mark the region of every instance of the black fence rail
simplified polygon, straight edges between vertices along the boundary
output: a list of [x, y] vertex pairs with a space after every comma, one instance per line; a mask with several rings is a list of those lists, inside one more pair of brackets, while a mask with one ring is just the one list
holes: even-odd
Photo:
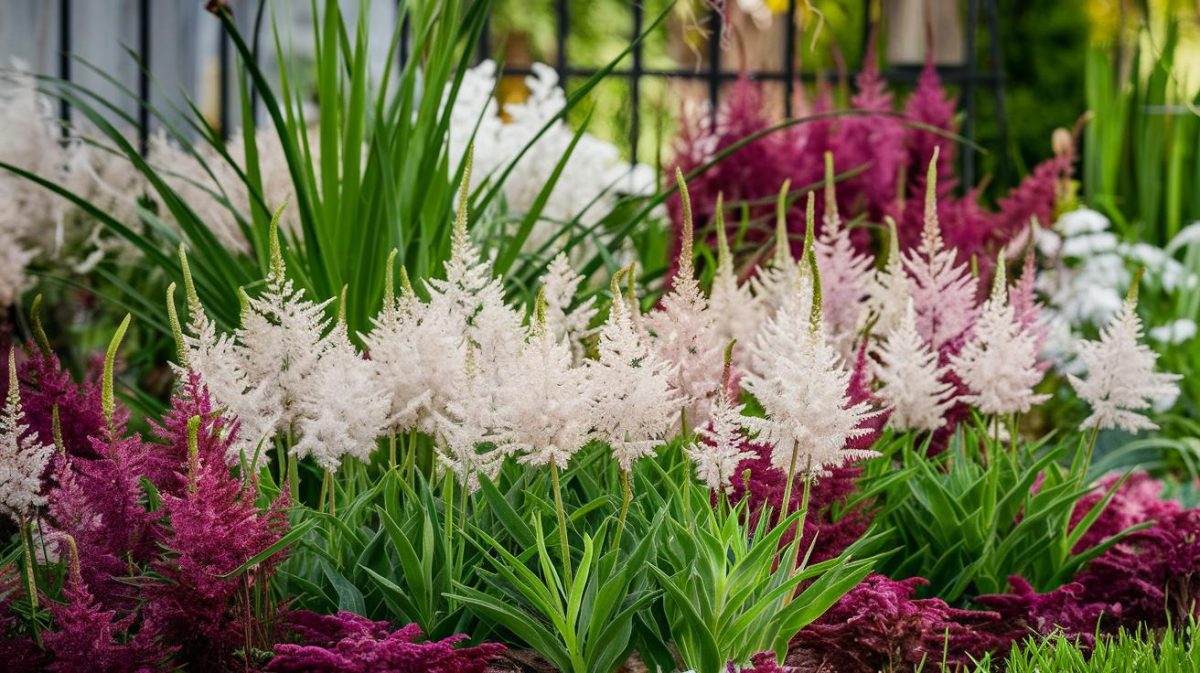
[[[937, 68], [944, 82], [958, 87], [963, 113], [962, 136], [974, 142], [978, 119], [977, 101], [981, 91], [992, 93], [1000, 147], [1007, 145], [1007, 122], [1004, 111], [1004, 78], [999, 39], [998, 0], [965, 0], [964, 52], [965, 64]], [[720, 105], [722, 85], [744, 74], [724, 68], [721, 40], [717, 38], [722, 28], [722, 14], [712, 7], [705, 18], [709, 33], [707, 63], [700, 69], [679, 68], [675, 69], [648, 68], [645, 64], [643, 42], [635, 39], [645, 31], [646, 11], [641, 0], [630, 0], [631, 46], [627, 62], [610, 72], [610, 76], [627, 80], [630, 88], [630, 118], [628, 142], [634, 157], [639, 153], [644, 81], [655, 79], [706, 81], [709, 102], [714, 110]], [[782, 108], [789, 117], [793, 111], [793, 95], [796, 85], [822, 78], [835, 79], [840, 73], [816, 72], [797, 67], [797, 0], [788, 0], [784, 21], [785, 29], [781, 69], [745, 71], [751, 80], [782, 83]], [[149, 102], [154, 61], [150, 37], [153, 4], [148, 0], [137, 1], [137, 54], [141, 64], [138, 75], [138, 137], [141, 150], [146, 151], [151, 127]], [[600, 68], [579, 66], [572, 63], [567, 39], [571, 32], [571, 9], [569, 0], [550, 0], [555, 13], [556, 47], [553, 65], [565, 87], [570, 77], [586, 78], [597, 74]], [[228, 132], [234, 103], [229, 97], [232, 66], [228, 36], [222, 35], [218, 48], [220, 91], [219, 119], [222, 132]], [[58, 0], [59, 77], [71, 80], [72, 8], [74, 0]], [[969, 142], [961, 152], [963, 185], [975, 184], [979, 151]], [[919, 67], [882, 67], [881, 76], [890, 83], [907, 85], [917, 82]], [[495, 41], [489, 26], [482, 34], [477, 54], [480, 60], [490, 55]], [[400, 59], [407, 59], [411, 41], [406, 20], [400, 43]], [[977, 37], [986, 32], [988, 55], [986, 67], [979, 59]], [[254, 23], [256, 52], [265, 0], [259, 0]], [[519, 75], [531, 73], [527, 67], [505, 67], [502, 74]], [[864, 20], [862, 41], [865, 49], [872, 26]], [[63, 101], [59, 112], [65, 120], [69, 115], [69, 106]], [[1002, 179], [1006, 164], [1001, 157], [997, 167]], [[872, 0], [863, 0], [868, 17]]]

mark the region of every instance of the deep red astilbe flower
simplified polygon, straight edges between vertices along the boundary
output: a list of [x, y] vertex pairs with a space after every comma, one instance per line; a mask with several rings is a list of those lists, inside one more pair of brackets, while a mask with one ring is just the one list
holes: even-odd
[[874, 673], [881, 670], [896, 671], [913, 670], [922, 660], [941, 661], [944, 649], [949, 663], [969, 663], [968, 654], [990, 650], [996, 645], [996, 637], [981, 630], [998, 619], [996, 613], [954, 609], [938, 598], [913, 599], [916, 589], [927, 581], [919, 577], [897, 582], [879, 574], [872, 574], [845, 595], [819, 619], [806, 627], [792, 641], [792, 656], [803, 662], [806, 670], [828, 670], [840, 673]]
[[[27, 386], [22, 392], [22, 403], [30, 428], [46, 439], [53, 438], [53, 408], [57, 403], [63, 448], [68, 455], [94, 459], [100, 457], [89, 438], [100, 433], [106, 428], [101, 401], [101, 387], [97, 376], [92, 373], [81, 383], [76, 383], [54, 354], [45, 355], [34, 352], [20, 367], [22, 380]], [[128, 420], [128, 410], [118, 407], [115, 422], [123, 425]]]
[[[197, 438], [197, 454], [178, 476], [184, 483], [178, 493], [163, 492], [163, 506], [169, 526], [160, 544], [167, 551], [152, 565], [164, 581], [145, 582], [145, 592], [150, 600], [145, 609], [149, 619], [157, 623], [167, 641], [180, 646], [180, 658], [196, 670], [217, 670], [233, 660], [235, 651], [246, 646], [246, 606], [239, 602], [255, 583], [262, 582], [271, 574], [281, 555], [274, 556], [242, 575], [223, 577], [277, 541], [288, 531], [284, 491], [265, 513], [257, 507], [255, 484], [238, 479], [223, 460], [234, 434], [221, 434], [218, 423], [203, 424]], [[169, 426], [181, 421], [184, 425], [183, 436], [164, 429], [187, 448], [186, 422], [180, 414], [212, 407], [207, 394], [196, 378], [176, 402], [181, 406], [164, 422]], [[181, 447], [175, 446], [172, 451], [179, 454]]]
[[118, 611], [105, 609], [95, 600], [83, 580], [75, 559], [63, 590], [64, 603], [50, 603], [54, 629], [43, 634], [46, 649], [53, 655], [54, 662], [45, 669], [57, 673], [140, 673], [158, 670], [170, 652], [159, 645], [153, 629], [144, 623], [134, 634], [137, 613], [130, 612], [120, 616]]
[[[1108, 504], [1072, 551], [1079, 553], [1132, 526], [1149, 521], [1162, 521], [1172, 518], [1183, 510], [1176, 501], [1166, 501], [1161, 498], [1162, 483], [1145, 472], [1138, 472], [1130, 475], [1114, 493]], [[1103, 478], [1094, 490], [1080, 499], [1073, 510], [1071, 524], [1072, 528], [1080, 522], [1091, 508], [1104, 497], [1105, 493], [1121, 478], [1118, 474]]]
[[752, 656], [751, 661], [751, 667], [747, 668], [737, 668], [731, 663], [727, 665], [727, 673], [790, 673], [795, 669], [781, 666], [776, 662], [774, 653], [763, 652]]
[[[925, 192], [925, 175], [922, 169], [928, 165], [935, 148], [940, 148], [937, 168], [939, 197], [946, 196], [954, 190], [958, 179], [954, 171], [957, 152], [957, 143], [951, 139], [924, 128], [914, 128], [909, 131], [906, 144], [908, 154], [907, 165], [916, 169], [912, 173], [908, 193], [919, 199]], [[948, 132], [956, 132], [955, 115], [957, 100], [945, 92], [932, 57], [933, 49], [927, 49], [925, 62], [916, 87], [905, 103], [904, 116], [906, 120], [928, 127]]]
[[375, 621], [347, 612], [326, 616], [304, 611], [289, 613], [284, 622], [299, 639], [298, 643], [282, 643], [275, 646], [275, 656], [268, 664], [265, 670], [282, 673], [334, 673], [484, 673], [488, 668], [490, 661], [504, 651], [503, 645], [488, 643], [473, 647], [456, 647], [468, 637], [463, 635], [453, 636], [439, 641], [417, 642], [421, 635], [420, 628], [413, 623], [394, 631], [387, 622]]
[[1067, 145], [1066, 151], [1042, 162], [1015, 188], [1006, 196], [998, 200], [999, 212], [995, 216], [992, 228], [992, 243], [1000, 243], [1018, 235], [1030, 225], [1031, 220], [1035, 218], [1045, 227], [1054, 221], [1054, 209], [1059, 192], [1059, 185], [1072, 174], [1074, 158], [1073, 146]]

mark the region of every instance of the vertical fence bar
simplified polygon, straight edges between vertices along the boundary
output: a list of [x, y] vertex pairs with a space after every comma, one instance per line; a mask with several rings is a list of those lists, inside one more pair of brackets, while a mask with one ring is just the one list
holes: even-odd
[[641, 0], [635, 0], [632, 4], [633, 20], [631, 40], [633, 40], [632, 49], [632, 69], [630, 75], [631, 124], [630, 133], [631, 161], [636, 163], [638, 158], [641, 119], [640, 112], [640, 85], [643, 74], [643, 44], [640, 37], [644, 29], [644, 8]]
[[992, 63], [991, 72], [995, 106], [994, 111], [998, 133], [999, 154], [997, 164], [997, 179], [1000, 184], [1007, 184], [1008, 162], [1004, 159], [1008, 154], [1008, 139], [1004, 89], [1004, 65], [1000, 48], [1000, 35], [997, 0], [985, 0], [986, 4], [989, 46]]
[[[72, 75], [71, 71], [72, 27], [72, 0], [60, 0], [59, 5], [59, 77], [65, 81], [70, 81]], [[62, 123], [61, 134], [65, 139], [68, 135], [68, 125], [70, 117], [70, 106], [66, 98], [60, 97], [59, 106], [59, 115]]]
[[[976, 87], [978, 76], [978, 66], [976, 54], [976, 37], [978, 21], [978, 0], [968, 0], [967, 4], [966, 53], [967, 71], [962, 83], [962, 92], [965, 108], [965, 116], [963, 130], [964, 137], [971, 141], [975, 140], [976, 122]], [[975, 151], [971, 145], [964, 143], [962, 161], [962, 184], [965, 189], [969, 189], [975, 184], [975, 168], [976, 162]]]
[[795, 72], [795, 60], [797, 32], [795, 18], [796, 5], [795, 0], [788, 0], [787, 6], [783, 63], [785, 80], [784, 87], [784, 103], [785, 117], [791, 118], [793, 112], [793, 99]]
[[138, 19], [138, 57], [139, 61], [138, 78], [138, 130], [139, 150], [143, 156], [148, 153], [150, 129], [150, 74], [152, 65], [151, 42], [151, 13], [149, 0], [139, 0]]
[[719, 102], [721, 78], [721, 35], [723, 18], [720, 10], [714, 7], [709, 11], [709, 67], [707, 73], [711, 119], [715, 127]]
[[227, 29], [223, 23], [219, 32], [218, 45], [218, 71], [219, 103], [218, 120], [222, 141], [228, 141], [231, 136], [231, 126], [230, 99], [229, 91], [231, 82], [230, 43], [230, 37]]
[[403, 10], [404, 4], [401, 0], [397, 5], [397, 11], [403, 11], [398, 57], [401, 70], [406, 66], [409, 58], [411, 35], [412, 30], [411, 25], [410, 15], [406, 7]]
[[567, 40], [569, 31], [569, 0], [556, 0], [556, 31], [557, 35], [556, 54], [556, 64], [561, 86], [566, 90], [568, 62]]

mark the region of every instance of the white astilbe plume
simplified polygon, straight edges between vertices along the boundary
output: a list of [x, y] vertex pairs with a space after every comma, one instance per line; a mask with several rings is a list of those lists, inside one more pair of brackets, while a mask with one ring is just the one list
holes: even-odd
[[935, 148], [928, 170], [925, 204], [924, 227], [920, 246], [905, 259], [905, 265], [911, 277], [910, 294], [913, 298], [918, 330], [936, 352], [949, 342], [963, 335], [971, 326], [976, 314], [977, 281], [971, 274], [966, 264], [956, 264], [957, 249], [946, 247], [942, 238], [937, 212], [936, 188], [938, 149]]
[[672, 385], [683, 406], [687, 423], [694, 426], [703, 425], [707, 420], [711, 393], [718, 386], [721, 367], [721, 346], [714, 328], [714, 318], [694, 276], [693, 253], [693, 226], [690, 200], [681, 172], [676, 170], [683, 206], [682, 242], [672, 289], [661, 301], [661, 306], [643, 321], [651, 336], [651, 344], [657, 356], [670, 364]]
[[451, 359], [440, 367], [461, 371], [439, 386], [440, 397], [435, 397], [431, 411], [444, 410], [444, 417], [437, 420], [433, 434], [444, 451], [440, 458], [469, 489], [478, 485], [477, 471], [494, 477], [503, 459], [506, 445], [501, 434], [503, 423], [500, 410], [504, 393], [516, 374], [515, 369], [525, 336], [521, 316], [506, 303], [502, 282], [493, 277], [490, 263], [481, 259], [480, 250], [471, 242], [467, 229], [467, 211], [471, 165], [468, 155], [453, 231], [451, 256], [445, 265], [446, 279], [430, 279], [426, 284], [430, 295], [425, 318], [448, 333], [465, 341], [465, 345], [436, 355]]
[[24, 421], [24, 412], [21, 406], [15, 357], [15, 346], [8, 353], [8, 390], [3, 412], [0, 416], [0, 510], [16, 523], [21, 524], [29, 519], [38, 507], [45, 503], [45, 499], [41, 494], [41, 477], [54, 451], [54, 446], [40, 444], [36, 433], [30, 433], [28, 425]]
[[[756, 313], [760, 321], [769, 320], [781, 306], [791, 301], [794, 295], [800, 295], [806, 303], [811, 301], [811, 281], [806, 272], [792, 256], [789, 236], [786, 221], [786, 197], [790, 188], [790, 181], [785, 181], [780, 193], [777, 206], [776, 231], [776, 244], [774, 252], [769, 263], [759, 269], [757, 274], [751, 278], [750, 285], [754, 295], [754, 302]], [[754, 329], [761, 327], [761, 322]]]
[[287, 277], [278, 239], [278, 212], [271, 226], [271, 267], [265, 283], [266, 290], [256, 298], [248, 298], [241, 325], [235, 336], [242, 354], [242, 365], [250, 381], [259, 382], [277, 391], [279, 412], [276, 430], [285, 431], [299, 420], [298, 401], [304, 397], [310, 384], [309, 378], [316, 369], [320, 359], [330, 347], [330, 339], [325, 335], [329, 320], [324, 311], [332, 299], [317, 304], [305, 298], [303, 289], [296, 289]]
[[996, 270], [992, 292], [973, 328], [973, 336], [951, 360], [951, 367], [971, 392], [963, 398], [985, 414], [1003, 415], [1028, 412], [1031, 407], [1048, 399], [1050, 395], [1034, 393], [1034, 388], [1042, 379], [1044, 372], [1038, 367], [1036, 337], [1017, 320], [1013, 307], [1009, 304], [1004, 269], [1004, 254], [1001, 250]]
[[954, 387], [944, 380], [950, 370], [948, 366], [940, 365], [938, 356], [918, 334], [912, 300], [906, 301], [906, 310], [900, 323], [874, 350], [880, 364], [876, 373], [883, 386], [877, 394], [892, 411], [887, 422], [889, 426], [898, 430], [936, 430], [945, 424], [944, 414], [954, 402]]
[[823, 292], [824, 322], [831, 339], [845, 358], [852, 351], [867, 292], [867, 284], [872, 274], [873, 258], [857, 252], [851, 242], [849, 230], [843, 226], [837, 205], [833, 153], [825, 152], [825, 209], [823, 214], [821, 235], [815, 240], [814, 249], [817, 264], [824, 282]]
[[875, 271], [867, 284], [867, 294], [864, 309], [861, 315], [862, 327], [869, 323], [876, 334], [891, 334], [899, 327], [905, 316], [905, 308], [910, 302], [910, 281], [905, 266], [904, 259], [900, 251], [895, 221], [890, 217], [885, 218], [889, 231], [889, 246], [887, 258], [883, 267]]
[[[447, 407], [454, 395], [465, 386], [467, 348], [466, 341], [447, 312], [434, 312], [414, 294], [405, 277], [405, 285], [399, 297], [386, 296], [382, 313], [373, 320], [373, 330], [363, 338], [376, 377], [385, 388], [390, 405], [389, 430], [400, 433], [416, 430], [434, 437], [449, 421]], [[388, 289], [392, 287], [389, 273]]]
[[815, 300], [812, 305], [795, 299], [784, 305], [760, 332], [753, 347], [753, 367], [743, 378], [744, 387], [762, 404], [767, 418], [746, 418], [746, 427], [762, 442], [772, 445], [771, 458], [772, 466], [788, 474], [814, 478], [824, 475], [827, 466], [876, 455], [873, 451], [846, 448], [846, 442], [867, 433], [862, 423], [877, 413], [867, 402], [852, 403], [847, 394], [851, 373], [844, 367], [840, 354], [826, 342], [821, 323], [819, 290], [814, 290]]
[[635, 325], [630, 303], [621, 297], [620, 279], [624, 273], [633, 273], [628, 267], [614, 277], [612, 285], [613, 298], [608, 319], [600, 330], [599, 359], [588, 363], [592, 386], [594, 428], [598, 437], [610, 445], [614, 458], [627, 473], [635, 460], [653, 454], [668, 427], [677, 421], [681, 401], [675, 397], [670, 384], [671, 367], [652, 351], [643, 332]]
[[[226, 460], [232, 464], [238, 463], [244, 458], [247, 464], [264, 465], [270, 458], [270, 452], [261, 448], [274, 436], [279, 419], [278, 390], [263, 381], [251, 379], [243, 365], [243, 354], [231, 335], [219, 333], [205, 311], [193, 286], [187, 260], [181, 245], [180, 256], [186, 288], [188, 312], [188, 330], [180, 330], [181, 348], [179, 368], [192, 370], [200, 375], [208, 391], [220, 408], [237, 421], [236, 439], [227, 452]], [[169, 308], [174, 311], [173, 286], [169, 290]]]
[[541, 280], [546, 304], [546, 328], [557, 340], [564, 341], [569, 345], [573, 362], [577, 364], [581, 363], [585, 354], [583, 340], [596, 332], [590, 325], [597, 312], [594, 297], [590, 297], [573, 308], [571, 307], [583, 278], [573, 268], [565, 252], [561, 253], [554, 258]]
[[728, 353], [721, 384], [714, 396], [708, 424], [696, 429], [698, 441], [685, 449], [687, 455], [695, 465], [696, 478], [704, 482], [712, 492], [728, 492], [732, 478], [740, 462], [755, 455], [752, 451], [744, 450], [747, 445], [743, 430], [747, 421], [744, 415], [745, 405], [737, 403], [736, 398], [731, 398], [730, 387], [730, 368]]
[[507, 401], [503, 406], [507, 441], [511, 450], [519, 454], [518, 462], [536, 466], [554, 465], [565, 468], [572, 457], [590, 438], [591, 416], [587, 370], [574, 364], [571, 351], [567, 343], [558, 339], [549, 329], [547, 318], [548, 309], [544, 291], [539, 294], [532, 331], [519, 356], [514, 378], [505, 396]]
[[[709, 310], [713, 317], [713, 326], [718, 342], [726, 343], [733, 338], [743, 343], [752, 343], [753, 331], [760, 321], [749, 284], [739, 284], [734, 267], [733, 257], [729, 248], [723, 215], [723, 196], [718, 194], [716, 210], [716, 225], [718, 244], [717, 266], [709, 298]], [[742, 366], [743, 348], [734, 355], [737, 365]]]
[[850, 377], [837, 351], [826, 343], [821, 332], [813, 333], [806, 310], [796, 311], [794, 307], [783, 307], [762, 331], [756, 345], [760, 353], [775, 352], [773, 356], [759, 362], [759, 370], [769, 374], [746, 373], [743, 384], [763, 406], [767, 418], [748, 418], [746, 427], [757, 435], [758, 440], [772, 446], [771, 458], [772, 466], [783, 471], [813, 477], [822, 476], [827, 466], [874, 455], [872, 451], [844, 449], [846, 442], [866, 433], [858, 425], [874, 413], [867, 402], [851, 404], [846, 392]]
[[377, 438], [385, 432], [390, 410], [390, 401], [382, 384], [373, 374], [372, 364], [364, 359], [349, 340], [344, 319], [339, 319], [327, 339], [328, 346], [307, 379], [307, 392], [297, 401], [299, 439], [290, 450], [297, 458], [312, 456], [320, 467], [329, 472], [336, 472], [347, 455], [367, 463], [377, 444]]
[[1099, 341], [1083, 341], [1077, 344], [1079, 359], [1087, 367], [1087, 380], [1071, 375], [1067, 376], [1079, 396], [1092, 407], [1092, 412], [1080, 426], [1085, 429], [1104, 429], [1119, 428], [1132, 432], [1157, 429], [1157, 425], [1141, 414], [1157, 399], [1177, 396], [1179, 375], [1153, 371], [1158, 354], [1141, 343], [1142, 323], [1136, 312], [1136, 282], [1119, 314], [1102, 330]]

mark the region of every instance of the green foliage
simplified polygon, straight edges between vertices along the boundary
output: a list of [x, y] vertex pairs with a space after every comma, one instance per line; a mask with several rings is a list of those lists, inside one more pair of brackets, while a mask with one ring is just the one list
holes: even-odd
[[873, 481], [887, 478], [894, 458], [904, 468], [915, 468], [909, 479], [893, 480], [879, 493], [875, 523], [880, 529], [879, 550], [892, 552], [880, 564], [880, 571], [892, 578], [925, 577], [931, 582], [922, 593], [942, 598], [952, 604], [964, 604], [971, 596], [1005, 592], [1009, 575], [1021, 575], [1041, 592], [1067, 583], [1083, 566], [1135, 529], [1131, 528], [1077, 553], [1073, 550], [1098, 517], [1121, 482], [1117, 483], [1072, 527], [1072, 514], [1078, 501], [1091, 490], [1086, 479], [1086, 438], [1073, 439], [1047, 446], [1043, 444], [1010, 446], [971, 428], [961, 428], [955, 435], [948, 450], [935, 458], [924, 457], [924, 448], [915, 446], [912, 436], [901, 437], [883, 452], [887, 455], [869, 462], [864, 477], [869, 490]]
[[[770, 650], [782, 658], [791, 639], [869, 573], [874, 559], [857, 559], [858, 551], [866, 545], [862, 541], [836, 558], [810, 565], [800, 557], [800, 541], [794, 532], [803, 528], [804, 510], [798, 511], [772, 525], [775, 513], [763, 508], [755, 517], [744, 501], [731, 507], [723, 500], [712, 508], [705, 490], [690, 484], [687, 493], [671, 492], [672, 499], [691, 498], [697, 519], [669, 520], [653, 570], [664, 593], [663, 607], [672, 638], [685, 667], [700, 673], [722, 673], [727, 662], [748, 665], [751, 655]], [[786, 534], [794, 536], [791, 542], [783, 543]]]
[[1057, 673], [1195, 673], [1200, 670], [1200, 650], [1197, 646], [1197, 625], [1193, 622], [1181, 631], [1167, 629], [1161, 632], [1138, 629], [1135, 633], [1122, 629], [1116, 636], [1099, 638], [1093, 651], [1086, 652], [1063, 636], [1059, 635], [1044, 639], [1032, 638], [1020, 647], [1014, 649], [1001, 664], [987, 657], [975, 669], [980, 673], [995, 670], [1004, 670], [1010, 673], [1035, 673], [1053, 671]]
[[1164, 245], [1186, 224], [1200, 218], [1200, 120], [1195, 107], [1196, 99], [1188, 99], [1174, 62], [1180, 41], [1179, 19], [1168, 12], [1163, 33], [1143, 41], [1150, 31], [1144, 25], [1129, 44], [1122, 46], [1130, 61], [1125, 68], [1114, 57], [1115, 48], [1093, 47], [1088, 52], [1085, 75], [1088, 108], [1094, 114], [1085, 131], [1083, 174], [1084, 193], [1090, 201], [1107, 212], [1124, 231], [1152, 244]]

